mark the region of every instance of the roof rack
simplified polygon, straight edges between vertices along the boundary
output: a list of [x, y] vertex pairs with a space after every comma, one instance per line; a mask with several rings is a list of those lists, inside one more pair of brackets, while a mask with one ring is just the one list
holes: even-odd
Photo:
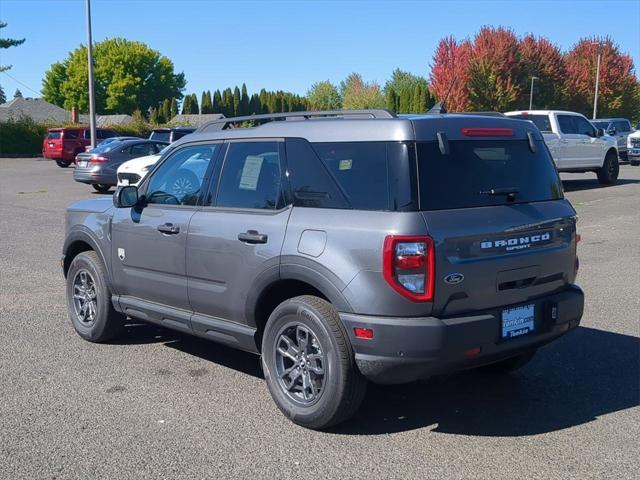
[[301, 111], [265, 114], [223, 118], [207, 122], [197, 129], [198, 132], [222, 130], [233, 124], [252, 121], [262, 121], [266, 122], [276, 120], [307, 120], [314, 117], [344, 117], [367, 118], [380, 119], [384, 118], [388, 119], [392, 118], [396, 118], [396, 115], [385, 109], [364, 109], [360, 110], [336, 110], [314, 111]]

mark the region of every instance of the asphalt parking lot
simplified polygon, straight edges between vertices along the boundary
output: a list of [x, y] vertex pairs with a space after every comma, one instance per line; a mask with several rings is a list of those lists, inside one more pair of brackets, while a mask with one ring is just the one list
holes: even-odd
[[351, 421], [329, 432], [312, 432], [296, 426], [282, 416], [271, 399], [254, 356], [150, 326], [131, 326], [119, 344], [93, 345], [77, 337], [67, 317], [63, 279], [59, 263], [64, 233], [64, 208], [74, 200], [98, 196], [89, 186], [72, 182], [72, 169], [61, 169], [52, 162], [34, 159], [0, 159], [0, 478], [316, 478], [458, 478], [462, 479], [567, 478], [638, 478], [640, 458], [640, 167], [622, 166], [620, 184], [601, 189], [593, 174], [563, 175], [566, 194], [579, 213], [581, 271], [577, 280], [587, 295], [582, 327], [541, 351], [531, 364], [515, 375], [499, 378], [468, 372], [403, 386], [370, 388], [360, 413]]

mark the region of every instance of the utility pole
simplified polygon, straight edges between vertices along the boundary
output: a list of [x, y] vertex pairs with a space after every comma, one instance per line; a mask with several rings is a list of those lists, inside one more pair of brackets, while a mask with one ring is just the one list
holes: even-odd
[[94, 78], [93, 71], [92, 39], [91, 20], [91, 13], [90, 0], [86, 0], [87, 28], [87, 44], [88, 66], [88, 81], [89, 103], [90, 128], [91, 144], [92, 149], [96, 147], [96, 128], [95, 105]]
[[539, 77], [533, 76], [531, 78], [530, 101], [529, 110], [532, 110], [533, 102], [533, 92], [534, 80], [539, 79]]
[[600, 67], [602, 54], [603, 46], [602, 42], [598, 41], [598, 47], [597, 66], [596, 73], [595, 92], [594, 99], [593, 114], [592, 119], [597, 119], [597, 107], [598, 97], [599, 83]]

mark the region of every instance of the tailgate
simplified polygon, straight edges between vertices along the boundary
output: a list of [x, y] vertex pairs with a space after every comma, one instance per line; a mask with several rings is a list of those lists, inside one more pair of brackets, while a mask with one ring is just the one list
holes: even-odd
[[444, 316], [525, 302], [535, 297], [560, 290], [574, 281], [576, 252], [575, 247], [575, 212], [566, 199], [526, 204], [502, 205], [463, 209], [422, 212], [430, 234], [435, 243], [436, 273], [434, 305], [434, 314]]

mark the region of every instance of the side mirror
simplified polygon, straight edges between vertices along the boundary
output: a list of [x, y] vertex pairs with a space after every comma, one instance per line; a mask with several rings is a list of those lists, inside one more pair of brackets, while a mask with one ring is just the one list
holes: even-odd
[[139, 201], [138, 190], [137, 186], [122, 186], [118, 187], [113, 197], [113, 203], [116, 208], [129, 208], [133, 207], [137, 205]]
[[596, 135], [597, 137], [601, 137], [605, 135], [604, 130], [600, 128], [597, 129], [597, 133]]

